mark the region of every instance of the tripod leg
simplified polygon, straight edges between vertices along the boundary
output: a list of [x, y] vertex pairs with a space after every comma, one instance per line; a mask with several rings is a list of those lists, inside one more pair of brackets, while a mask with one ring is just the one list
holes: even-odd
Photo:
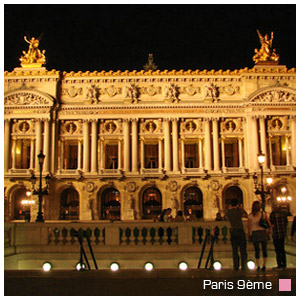
[[90, 242], [89, 236], [88, 235], [86, 236], [87, 240], [89, 249], [94, 263], [96, 270], [98, 270], [98, 268], [95, 257], [94, 256], [94, 255]]
[[207, 232], [205, 238], [204, 243], [202, 249], [202, 251], [199, 259], [197, 268], [199, 269], [202, 261], [203, 256], [207, 241], [208, 237], [208, 233]]

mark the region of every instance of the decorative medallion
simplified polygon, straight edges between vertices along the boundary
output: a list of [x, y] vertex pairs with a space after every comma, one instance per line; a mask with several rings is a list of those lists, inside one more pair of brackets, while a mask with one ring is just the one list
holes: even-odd
[[113, 133], [117, 128], [116, 124], [112, 121], [108, 122], [105, 124], [105, 130], [109, 133]]
[[28, 131], [30, 127], [31, 126], [27, 123], [29, 122], [24, 121], [26, 122], [21, 122], [19, 125], [19, 130], [24, 133]]
[[147, 131], [151, 133], [155, 131], [157, 129], [157, 125], [152, 121], [150, 121], [146, 123], [145, 127]]
[[69, 123], [65, 124], [66, 131], [70, 134], [74, 134], [72, 133], [76, 132], [77, 128], [76, 124], [73, 122], [67, 122]]

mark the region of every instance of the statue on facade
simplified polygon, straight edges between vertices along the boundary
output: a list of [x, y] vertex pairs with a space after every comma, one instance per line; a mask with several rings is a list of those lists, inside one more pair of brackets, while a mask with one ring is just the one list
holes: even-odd
[[86, 88], [86, 98], [92, 102], [93, 103], [97, 103], [98, 101], [98, 88], [94, 85], [92, 84], [91, 86]]
[[45, 50], [41, 51], [39, 49], [39, 44], [40, 38], [36, 38], [32, 37], [29, 41], [26, 36], [24, 36], [24, 40], [29, 44], [29, 48], [27, 52], [23, 51], [23, 55], [20, 59], [22, 68], [23, 67], [32, 67], [33, 65], [39, 67], [46, 63], [45, 52]]
[[260, 40], [261, 46], [260, 50], [256, 49], [255, 48], [255, 53], [256, 53], [253, 57], [254, 62], [256, 63], [265, 62], [269, 62], [278, 63], [279, 61], [279, 56], [280, 55], [276, 54], [276, 49], [272, 49], [273, 36], [274, 36], [272, 31], [271, 34], [270, 38], [266, 33], [264, 37], [257, 29], [257, 32]]
[[149, 54], [148, 58], [148, 62], [144, 65], [144, 70], [147, 71], [152, 70], [156, 70], [157, 68], [157, 67], [154, 62], [153, 58], [153, 54]]
[[167, 86], [166, 84], [163, 91], [165, 99], [168, 99], [172, 101], [177, 103], [179, 101], [178, 96], [178, 89], [176, 85], [174, 84], [168, 84]]
[[130, 86], [127, 86], [125, 87], [123, 95], [125, 99], [130, 99], [132, 103], [136, 103], [138, 102], [138, 98], [139, 94], [137, 86], [134, 84], [130, 84]]
[[214, 101], [215, 99], [216, 101], [218, 96], [219, 92], [218, 94], [218, 89], [216, 85], [214, 83], [210, 83], [210, 84], [205, 86], [205, 98], [210, 98]]

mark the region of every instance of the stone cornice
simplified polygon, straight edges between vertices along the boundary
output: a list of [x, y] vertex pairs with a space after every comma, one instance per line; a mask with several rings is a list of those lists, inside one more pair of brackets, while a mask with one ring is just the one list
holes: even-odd
[[4, 76], [10, 77], [21, 76], [25, 76], [29, 77], [34, 76], [56, 76], [61, 75], [62, 79], [70, 78], [87, 77], [124, 77], [147, 76], [196, 76], [237, 76], [251, 74], [257, 74], [261, 73], [266, 74], [266, 73], [281, 74], [285, 73], [290, 74], [296, 73], [296, 69], [294, 68], [289, 69], [284, 66], [272, 66], [274, 67], [257, 68], [255, 67], [251, 69], [247, 68], [236, 70], [201, 70], [198, 69], [194, 70], [151, 70], [147, 71], [143, 70], [138, 71], [136, 70], [131, 71], [127, 70], [123, 71], [111, 71], [85, 71], [87, 72], [80, 71], [76, 72], [72, 71], [71, 72], [52, 70], [51, 71], [38, 69], [37, 70], [33, 69], [29, 70], [18, 68], [11, 72], [7, 71], [4, 72]]

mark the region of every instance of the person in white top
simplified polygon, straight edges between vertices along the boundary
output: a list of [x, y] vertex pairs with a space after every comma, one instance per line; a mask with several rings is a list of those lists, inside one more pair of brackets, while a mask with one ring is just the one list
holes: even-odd
[[[251, 240], [253, 242], [255, 250], [255, 254], [257, 269], [257, 271], [266, 271], [267, 256], [268, 258], [267, 251], [267, 243], [269, 239], [269, 235], [271, 232], [271, 225], [266, 212], [260, 210], [261, 206], [260, 201], [254, 201], [252, 207], [252, 212], [248, 216], [248, 240]], [[259, 225], [261, 218], [263, 218], [267, 221], [270, 226], [268, 230], [267, 230]], [[260, 269], [260, 244], [261, 244], [263, 255], [263, 265]]]

